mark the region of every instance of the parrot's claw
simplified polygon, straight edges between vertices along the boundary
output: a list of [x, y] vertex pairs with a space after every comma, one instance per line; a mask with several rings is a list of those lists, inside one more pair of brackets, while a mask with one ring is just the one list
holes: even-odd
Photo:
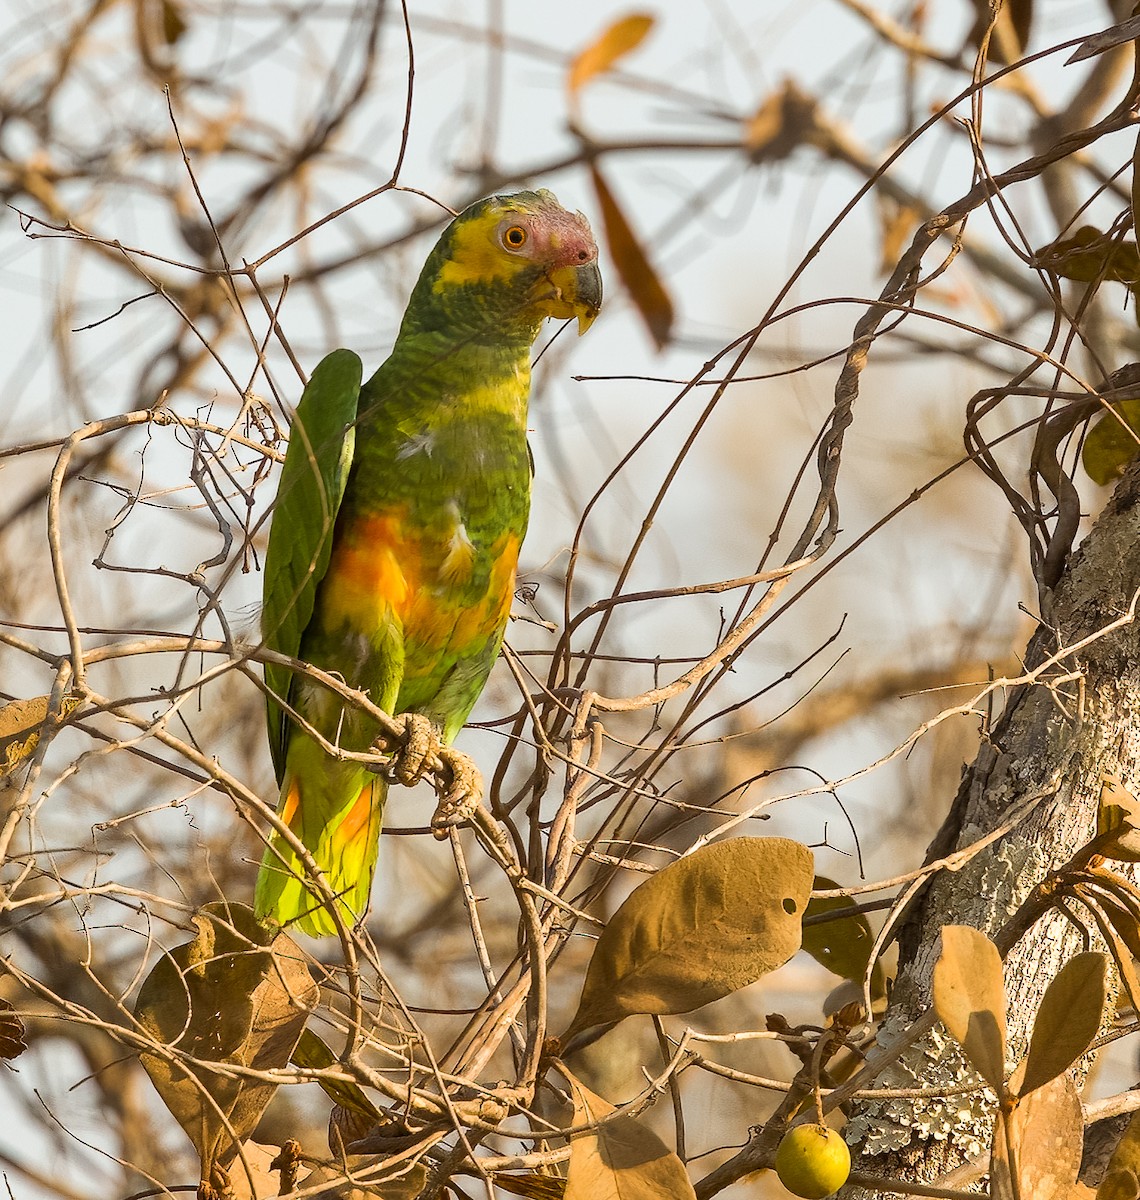
[[393, 751], [391, 760], [384, 769], [384, 773], [391, 781], [410, 787], [421, 781], [428, 773], [429, 763], [433, 758], [441, 757], [442, 745], [437, 729], [429, 718], [419, 713], [406, 712], [394, 719], [403, 726], [399, 746]]
[[442, 775], [446, 781], [437, 786], [439, 802], [431, 822], [433, 834], [437, 839], [447, 838], [449, 829], [470, 820], [480, 805], [483, 794], [483, 783], [481, 774], [471, 759], [461, 752], [442, 746], [438, 753], [444, 769]]

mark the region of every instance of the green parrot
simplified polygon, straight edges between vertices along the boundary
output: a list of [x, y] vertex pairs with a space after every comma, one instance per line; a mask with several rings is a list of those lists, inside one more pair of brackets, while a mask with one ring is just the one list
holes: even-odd
[[[519, 550], [529, 518], [530, 466], [526, 435], [531, 349], [545, 318], [577, 318], [581, 335], [602, 305], [597, 248], [586, 218], [563, 209], [548, 190], [487, 197], [464, 210], [442, 233], [415, 285], [390, 356], [362, 387], [362, 362], [351, 350], [335, 350], [316, 367], [298, 405], [281, 477], [265, 563], [262, 629], [265, 646], [341, 678], [391, 715], [420, 714], [447, 746], [465, 723], [500, 649], [511, 606]], [[373, 768], [331, 755], [316, 737], [349, 752], [367, 752], [379, 734], [377, 723], [328, 688], [281, 665], [266, 664], [268, 732], [280, 794], [277, 812], [321, 870], [345, 922], [352, 925], [368, 908], [387, 785]], [[318, 937], [336, 932], [333, 917], [315, 883], [284, 837], [274, 831], [269, 838], [256, 883], [256, 913]]]

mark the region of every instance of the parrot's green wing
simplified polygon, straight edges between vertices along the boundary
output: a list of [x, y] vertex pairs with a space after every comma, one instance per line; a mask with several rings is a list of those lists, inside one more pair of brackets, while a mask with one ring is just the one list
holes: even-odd
[[[362, 362], [355, 353], [342, 349], [330, 353], [316, 367], [297, 407], [279, 486], [264, 570], [262, 633], [267, 648], [297, 658], [305, 629], [312, 616], [317, 588], [328, 567], [335, 523], [353, 458], [356, 416], [362, 376]], [[269, 694], [267, 698], [269, 740], [278, 783], [283, 778], [288, 736], [287, 720], [279, 701], [289, 698], [293, 672], [287, 667], [266, 663], [264, 672]]]

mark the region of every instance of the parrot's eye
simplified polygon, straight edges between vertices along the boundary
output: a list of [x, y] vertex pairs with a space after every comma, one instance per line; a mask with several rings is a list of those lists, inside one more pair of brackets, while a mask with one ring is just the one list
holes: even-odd
[[517, 250], [522, 248], [526, 244], [528, 237], [527, 231], [523, 227], [516, 225], [512, 225], [506, 229], [502, 235], [502, 241], [505, 247], [512, 250]]

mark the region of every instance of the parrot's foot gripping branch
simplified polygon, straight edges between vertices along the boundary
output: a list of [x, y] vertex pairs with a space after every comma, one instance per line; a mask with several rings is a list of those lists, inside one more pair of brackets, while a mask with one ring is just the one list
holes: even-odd
[[429, 718], [419, 713], [407, 712], [393, 718], [397, 723], [403, 726], [398, 745], [391, 747], [385, 738], [380, 749], [393, 755], [390, 761], [383, 769], [382, 774], [391, 781], [409, 787], [415, 786], [431, 772], [433, 761], [442, 758], [443, 745], [437, 729]]
[[437, 790], [439, 802], [431, 823], [434, 836], [438, 839], [447, 838], [450, 827], [470, 821], [481, 803], [483, 795], [483, 782], [481, 774], [469, 756], [450, 748], [444, 747], [438, 752], [443, 768]]
[[433, 785], [440, 800], [431, 822], [434, 836], [444, 838], [451, 827], [470, 821], [483, 798], [483, 783], [481, 773], [468, 756], [443, 744], [437, 728], [431, 720], [422, 714], [407, 712], [394, 718], [403, 727], [398, 746], [393, 749], [386, 737], [377, 748], [392, 755], [390, 762], [382, 768], [382, 774], [391, 781], [410, 787], [434, 773]]

